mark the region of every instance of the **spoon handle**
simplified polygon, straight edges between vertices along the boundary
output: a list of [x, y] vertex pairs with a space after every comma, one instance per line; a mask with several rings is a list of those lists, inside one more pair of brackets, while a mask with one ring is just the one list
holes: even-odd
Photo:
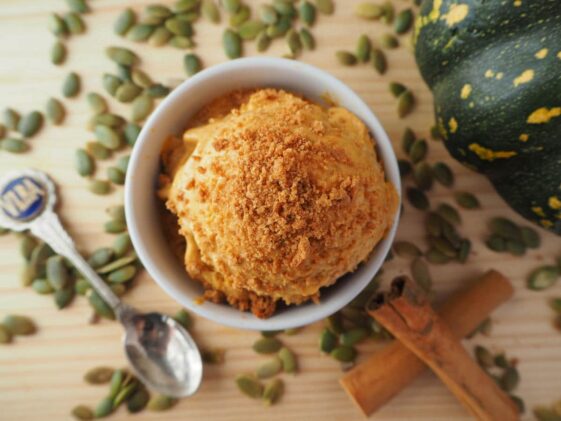
[[32, 233], [50, 245], [55, 252], [69, 259], [76, 268], [87, 279], [102, 298], [113, 310], [118, 316], [121, 311], [122, 303], [105, 282], [78, 252], [72, 240], [63, 227], [57, 215], [52, 212], [45, 212], [42, 216], [35, 221], [30, 228]]

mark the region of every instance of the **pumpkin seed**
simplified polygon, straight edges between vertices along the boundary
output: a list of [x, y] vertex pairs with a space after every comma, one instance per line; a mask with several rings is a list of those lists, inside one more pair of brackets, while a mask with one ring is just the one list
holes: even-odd
[[135, 23], [136, 21], [136, 16], [134, 12], [129, 8], [127, 8], [120, 13], [114, 24], [114, 32], [120, 36], [124, 36]]
[[138, 387], [138, 383], [136, 382], [132, 382], [134, 383], [129, 384], [121, 389], [115, 397], [113, 403], [114, 407], [116, 408], [123, 402], [129, 398], [135, 391]]
[[326, 326], [335, 334], [340, 334], [344, 331], [342, 321], [342, 316], [340, 312], [339, 312], [332, 315], [325, 319]]
[[176, 35], [190, 37], [193, 33], [192, 27], [190, 23], [184, 20], [176, 18], [170, 18], [165, 21], [165, 27], [172, 33]]
[[390, 1], [386, 1], [382, 6], [383, 13], [381, 17], [381, 21], [387, 24], [391, 24], [394, 20], [395, 12], [393, 5]]
[[367, 338], [369, 334], [368, 330], [364, 328], [355, 328], [340, 334], [340, 341], [341, 345], [349, 346], [353, 346]]
[[498, 252], [502, 252], [506, 250], [506, 243], [505, 239], [497, 235], [491, 235], [486, 241], [485, 243], [489, 249]]
[[68, 29], [71, 34], [81, 34], [85, 32], [85, 25], [81, 17], [76, 12], [70, 12], [64, 15], [64, 20]]
[[427, 216], [426, 223], [426, 228], [427, 232], [430, 236], [437, 237], [441, 236], [443, 232], [443, 227], [445, 220], [438, 214], [433, 212], [429, 212]]
[[299, 55], [301, 51], [302, 47], [298, 33], [293, 29], [291, 29], [287, 32], [286, 37], [286, 41], [290, 51], [290, 52], [294, 58], [295, 57]]
[[274, 338], [261, 338], [256, 341], [253, 345], [253, 350], [260, 354], [268, 354], [277, 352], [282, 347], [282, 343], [278, 339]]
[[389, 89], [392, 95], [396, 98], [398, 98], [401, 94], [407, 90], [406, 86], [400, 83], [396, 82], [390, 82], [389, 85]]
[[242, 40], [251, 40], [255, 39], [260, 32], [264, 29], [264, 25], [262, 22], [255, 20], [248, 20], [239, 26], [238, 33]]
[[81, 84], [80, 77], [74, 72], [70, 72], [66, 77], [63, 83], [62, 88], [62, 93], [64, 97], [69, 98], [74, 97], [79, 94]]
[[124, 221], [116, 220], [110, 220], [104, 224], [104, 228], [105, 232], [115, 234], [121, 233], [125, 231], [126, 229], [126, 224]]
[[45, 279], [36, 279], [32, 281], [31, 286], [33, 290], [39, 294], [44, 295], [51, 294], [54, 290], [49, 282]]
[[133, 146], [135, 143], [141, 130], [140, 126], [134, 123], [128, 123], [125, 127], [124, 132], [125, 139], [128, 145]]
[[17, 336], [25, 336], [30, 335], [35, 333], [37, 329], [32, 319], [26, 316], [18, 315], [6, 315], [3, 321], [3, 324], [9, 331], [12, 335]]
[[32, 111], [19, 120], [17, 128], [18, 132], [24, 137], [27, 138], [34, 136], [41, 128], [43, 123], [43, 116], [40, 112], [36, 111]]
[[551, 408], [546, 407], [542, 406], [538, 406], [538, 407], [533, 408], [533, 413], [537, 420], [540, 421], [559, 421], [561, 420], [561, 416], [558, 414]]
[[247, 22], [251, 16], [251, 12], [250, 8], [246, 5], [242, 5], [236, 13], [231, 15], [229, 21], [230, 26], [234, 27], [238, 27], [245, 22]]
[[132, 104], [131, 115], [131, 119], [136, 122], [141, 121], [147, 118], [154, 109], [154, 101], [152, 97], [147, 95], [141, 95], [134, 99]]
[[461, 224], [461, 218], [459, 212], [453, 207], [445, 203], [443, 203], [438, 206], [436, 210], [437, 214], [441, 216], [445, 220], [449, 223], [455, 226]]
[[490, 220], [489, 225], [491, 232], [504, 238], [509, 240], [522, 241], [522, 236], [519, 227], [515, 223], [508, 219], [503, 217], [495, 217]]
[[33, 237], [29, 235], [24, 235], [21, 240], [19, 250], [22, 257], [27, 261], [31, 260], [31, 256], [33, 251], [37, 245], [37, 240]]
[[407, 90], [401, 94], [398, 98], [398, 104], [397, 111], [399, 118], [403, 118], [410, 114], [415, 106], [415, 99], [411, 91]]
[[60, 65], [60, 64], [64, 63], [65, 59], [66, 59], [67, 51], [65, 45], [59, 41], [56, 41], [53, 45], [51, 49], [51, 62], [56, 65]]
[[199, 0], [179, 0], [174, 4], [173, 11], [176, 13], [182, 13], [189, 12], [196, 8], [199, 4]]
[[525, 254], [526, 250], [524, 243], [514, 240], [507, 240], [506, 243], [506, 250], [510, 253], [515, 256], [521, 256]]
[[432, 169], [434, 177], [440, 184], [446, 187], [451, 187], [454, 183], [454, 176], [450, 168], [445, 163], [441, 162], [436, 162], [438, 163], [434, 164]]
[[121, 257], [127, 253], [131, 249], [132, 245], [129, 233], [123, 233], [117, 236], [113, 244], [114, 253], [116, 257]]
[[432, 247], [425, 253], [425, 257], [428, 262], [432, 264], [445, 264], [451, 261], [451, 258], [440, 251], [437, 249]]
[[231, 59], [239, 58], [242, 54], [242, 48], [241, 39], [239, 35], [235, 32], [230, 29], [226, 29], [223, 34], [223, 46], [226, 56]]
[[254, 376], [247, 374], [237, 375], [235, 382], [236, 381], [237, 386], [242, 393], [254, 399], [260, 399], [263, 395], [263, 386]]
[[312, 26], [315, 22], [316, 16], [316, 10], [314, 5], [308, 1], [302, 0], [299, 4], [299, 16], [302, 21], [308, 26]]
[[430, 206], [429, 201], [427, 197], [423, 191], [419, 189], [411, 187], [408, 187], [406, 191], [407, 198], [413, 207], [420, 210], [427, 210]]
[[539, 248], [541, 241], [539, 234], [533, 229], [529, 227], [520, 227], [520, 234], [523, 242], [526, 247], [532, 249]]
[[519, 414], [523, 414], [525, 411], [525, 406], [524, 402], [520, 397], [513, 395], [509, 395], [510, 399], [513, 401], [517, 408]]
[[56, 255], [48, 258], [46, 264], [46, 268], [47, 278], [51, 285], [55, 290], [60, 290], [66, 286], [70, 279], [70, 275], [67, 268], [63, 257]]
[[3, 113], [3, 120], [5, 125], [8, 130], [17, 130], [18, 124], [19, 126], [20, 117], [19, 113], [14, 110], [10, 108], [6, 108]]
[[133, 265], [128, 265], [110, 273], [108, 277], [108, 281], [112, 283], [122, 283], [127, 282], [135, 276], [136, 272], [136, 267]]
[[91, 420], [94, 418], [94, 414], [92, 410], [88, 407], [83, 405], [79, 405], [75, 407], [74, 407], [71, 413], [75, 418], [82, 421], [86, 421]]
[[65, 22], [59, 15], [53, 13], [49, 15], [48, 28], [51, 33], [57, 37], [62, 37], [68, 35], [68, 29]]
[[88, 263], [92, 268], [97, 269], [106, 265], [110, 262], [114, 255], [114, 250], [105, 246], [104, 248], [100, 248], [94, 251], [88, 260]]
[[384, 48], [389, 49], [394, 49], [398, 47], [399, 46], [399, 42], [397, 38], [391, 34], [387, 33], [382, 35], [380, 39], [380, 43]]
[[[267, 50], [271, 43], [271, 38], [267, 35], [265, 31], [262, 31], [257, 37], [256, 41], [257, 49], [258, 52], [263, 52]], [[302, 40], [302, 31], [300, 34], [301, 42]]]
[[409, 31], [412, 25], [414, 17], [413, 13], [411, 9], [402, 10], [396, 17], [394, 24], [394, 29], [397, 34], [403, 34]]
[[99, 143], [97, 142], [88, 142], [86, 145], [86, 152], [94, 158], [96, 159], [103, 160], [109, 158], [111, 154], [111, 151]]
[[278, 330], [274, 330], [270, 331], [262, 331], [260, 332], [262, 336], [267, 338], [270, 337], [274, 337], [283, 332], [284, 331]]
[[402, 148], [407, 155], [410, 155], [412, 147], [416, 140], [416, 138], [415, 134], [410, 128], [406, 128], [402, 136]]
[[353, 362], [356, 357], [356, 350], [350, 346], [340, 345], [333, 349], [329, 354], [335, 359], [342, 362]]
[[[367, 327], [369, 323], [369, 317], [360, 309], [350, 307], [346, 307], [341, 310], [342, 316], [348, 321], [355, 326], [362, 327]], [[344, 333], [344, 329], [342, 333], [340, 334]]]
[[94, 92], [87, 93], [86, 99], [89, 106], [91, 112], [95, 114], [105, 113], [109, 109], [106, 100], [100, 95]]
[[293, 2], [290, 0], [273, 0], [273, 6], [278, 13], [283, 16], [286, 16], [290, 18], [294, 17], [296, 14], [296, 10], [295, 10]]
[[286, 34], [288, 30], [292, 28], [292, 18], [287, 15], [282, 15], [278, 22], [274, 25], [268, 26], [266, 30], [269, 37], [274, 38], [280, 37]]
[[279, 400], [282, 395], [284, 391], [284, 384], [282, 380], [277, 378], [278, 379], [274, 379], [265, 386], [263, 393], [263, 400], [267, 406], [271, 405], [275, 403]]
[[102, 83], [105, 89], [111, 96], [115, 95], [118, 88], [120, 87], [123, 82], [121, 79], [116, 76], [107, 73], [102, 76]]
[[315, 48], [315, 40], [313, 36], [309, 30], [305, 28], [302, 28], [299, 33], [300, 44], [307, 50], [314, 50]]
[[75, 291], [73, 287], [68, 287], [55, 291], [54, 296], [55, 305], [56, 305], [58, 309], [62, 309], [68, 306], [72, 301], [75, 295]]
[[193, 320], [189, 312], [188, 313], [185, 309], [181, 309], [173, 316], [174, 320], [178, 322], [183, 327], [188, 330], [193, 327]]
[[8, 328], [4, 325], [0, 323], [0, 344], [6, 344], [11, 342], [12, 340], [12, 334]]
[[194, 43], [191, 38], [187, 37], [179, 36], [175, 36], [170, 39], [169, 44], [175, 48], [181, 49], [192, 48], [193, 48], [195, 44]]
[[383, 15], [383, 8], [378, 5], [372, 3], [368, 3], [364, 2], [357, 5], [355, 9], [355, 14], [359, 17], [365, 19], [371, 20], [378, 19]]
[[20, 273], [20, 284], [25, 287], [32, 285], [32, 282], [37, 278], [38, 274], [38, 268], [34, 265], [27, 263], [21, 266]]
[[256, 374], [259, 379], [264, 379], [272, 377], [278, 374], [282, 369], [282, 361], [277, 357], [275, 357], [269, 361], [263, 363], [256, 369]]
[[538, 268], [532, 271], [528, 278], [527, 285], [529, 289], [536, 290], [542, 290], [550, 287], [556, 283], [560, 275], [558, 268], [550, 265], [546, 265]]
[[357, 59], [354, 54], [351, 53], [347, 51], [337, 51], [336, 53], [336, 57], [340, 64], [346, 66], [352, 66], [356, 64], [357, 63]]
[[185, 72], [186, 72], [188, 76], [192, 76], [197, 73], [201, 70], [202, 66], [201, 62], [198, 56], [194, 54], [186, 54], [183, 61]]
[[332, 0], [315, 0], [315, 5], [318, 11], [323, 14], [328, 15], [329, 15], [333, 14], [334, 10], [334, 4]]
[[131, 66], [117, 64], [117, 74], [120, 79], [127, 82], [132, 82], [131, 71]]
[[106, 274], [112, 272], [125, 266], [128, 265], [133, 262], [136, 261], [136, 257], [137, 256], [133, 255], [132, 256], [128, 256], [120, 258], [97, 269], [98, 274]]
[[241, 5], [241, 0], [221, 0], [222, 7], [230, 14], [232, 14], [236, 13], [239, 9]]
[[511, 367], [506, 368], [500, 379], [500, 385], [503, 390], [507, 392], [511, 392], [518, 386], [520, 379], [518, 371], [515, 367], [509, 366]]
[[147, 405], [150, 398], [149, 394], [144, 387], [140, 387], [131, 395], [127, 402], [127, 408], [130, 413], [137, 413], [143, 410]]
[[152, 46], [156, 46], [157, 47], [165, 45], [172, 38], [173, 34], [165, 27], [162, 26], [155, 29], [152, 33], [148, 39], [148, 43]]
[[333, 332], [328, 328], [324, 328], [320, 336], [320, 348], [321, 352], [326, 353], [330, 353], [337, 345], [337, 338]]
[[464, 263], [466, 262], [468, 257], [471, 250], [471, 241], [467, 239], [465, 239], [461, 242], [457, 258], [459, 262]]
[[126, 35], [126, 38], [134, 42], [142, 42], [147, 41], [154, 31], [155, 31], [156, 27], [152, 25], [141, 23], [137, 24], [134, 24], [129, 30]]
[[50, 122], [55, 125], [60, 125], [65, 117], [65, 110], [61, 102], [54, 98], [50, 98], [47, 103], [46, 108], [46, 115]]
[[279, 17], [277, 13], [277, 12], [273, 6], [266, 4], [260, 6], [259, 13], [259, 17], [262, 22], [268, 25], [272, 25], [276, 23], [278, 21]]
[[465, 209], [477, 209], [481, 207], [480, 203], [476, 196], [471, 193], [467, 192], [454, 192], [454, 197], [459, 206]]
[[48, 244], [42, 242], [33, 250], [29, 264], [37, 266], [44, 265], [48, 257], [53, 256], [54, 252]]
[[[116, 164], [116, 167], [122, 171], [124, 173], [128, 172], [127, 171], [130, 159], [130, 155], [126, 155], [119, 158]], [[124, 212], [123, 214], [123, 222], [124, 220]], [[122, 208], [122, 206], [119, 207]]]
[[115, 94], [117, 100], [124, 103], [128, 103], [132, 101], [140, 95], [143, 89], [131, 82], [126, 82], [120, 85]]
[[114, 167], [110, 167], [108, 168], [107, 169], [107, 176], [110, 181], [114, 184], [119, 185], [124, 185], [125, 181], [125, 173], [118, 168]]
[[220, 13], [218, 8], [214, 0], [202, 0], [201, 5], [201, 13], [204, 18], [210, 22], [215, 24], [220, 22]]
[[111, 192], [111, 186], [109, 182], [104, 180], [92, 180], [89, 185], [88, 187], [90, 191], [91, 192], [97, 195], [105, 195]]
[[477, 345], [474, 350], [475, 357], [479, 365], [483, 368], [487, 369], [494, 366], [494, 357], [492, 353], [486, 348], [480, 345]]
[[103, 418], [111, 414], [112, 413], [114, 409], [113, 404], [113, 400], [111, 397], [107, 397], [102, 400], [99, 403], [94, 410], [94, 417], [97, 418]]
[[422, 190], [430, 190], [433, 184], [433, 178], [432, 171], [430, 165], [425, 162], [421, 162], [414, 166], [413, 173], [414, 180], [418, 188]]
[[430, 130], [431, 138], [434, 140], [438, 141], [443, 139], [443, 134], [439, 125], [433, 125]]
[[99, 142], [104, 146], [109, 149], [113, 150], [118, 149], [121, 145], [121, 138], [118, 132], [110, 127], [103, 125], [99, 124], [95, 126], [95, 134]]
[[432, 287], [432, 280], [429, 269], [426, 263], [420, 258], [415, 258], [411, 264], [411, 272], [412, 276], [415, 281], [425, 292], [429, 292]]
[[393, 244], [393, 249], [396, 254], [400, 257], [405, 258], [409, 258], [409, 259], [421, 256], [422, 254], [421, 250], [414, 244], [407, 241], [398, 241]]
[[356, 57], [358, 61], [363, 63], [368, 62], [370, 58], [370, 54], [372, 47], [371, 40], [367, 35], [363, 34], [359, 38], [357, 42], [356, 53]]
[[158, 4], [151, 4], [153, 5], [149, 5], [145, 8], [145, 12], [148, 16], [152, 16], [161, 18], [165, 18], [169, 17], [173, 15], [173, 12], [166, 6]]
[[297, 361], [295, 354], [286, 347], [282, 347], [278, 353], [278, 357], [282, 363], [282, 368], [285, 373], [296, 373], [298, 369]]
[[122, 370], [118, 369], [113, 372], [111, 378], [110, 382], [110, 386], [109, 397], [113, 400], [119, 392], [123, 384], [124, 374]]
[[78, 279], [75, 284], [74, 286], [75, 290], [76, 293], [83, 296], [84, 295], [91, 289], [91, 286], [87, 280], [83, 279]]
[[432, 246], [443, 254], [450, 258], [457, 257], [457, 251], [455, 247], [448, 240], [444, 238], [431, 238], [429, 241]]
[[96, 291], [90, 290], [88, 300], [90, 304], [98, 316], [111, 320], [115, 320], [115, 315], [112, 309], [101, 297]]
[[115, 128], [119, 127], [124, 124], [125, 121], [124, 118], [116, 114], [108, 113], [102, 113], [94, 116], [94, 121], [95, 125], [101, 125], [106, 126], [111, 128]]
[[66, 0], [66, 2], [69, 8], [74, 12], [82, 14], [87, 13], [90, 11], [88, 5], [85, 0]]

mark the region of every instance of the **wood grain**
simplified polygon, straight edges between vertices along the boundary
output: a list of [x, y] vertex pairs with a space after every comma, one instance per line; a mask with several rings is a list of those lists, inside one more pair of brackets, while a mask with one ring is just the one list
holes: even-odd
[[[62, 0], [1, 0], [0, 5], [0, 108], [11, 106], [23, 112], [43, 107], [50, 96], [60, 97], [61, 80], [68, 71], [77, 71], [82, 77], [84, 90], [79, 98], [65, 101], [69, 114], [65, 124], [58, 128], [48, 127], [32, 140], [32, 153], [16, 157], [0, 152], [0, 172], [32, 166], [49, 172], [59, 184], [62, 201], [59, 209], [66, 225], [82, 250], [89, 251], [110, 241], [110, 237], [101, 233], [105, 206], [121, 202], [121, 190], [106, 198], [93, 197], [73, 169], [74, 150], [92, 138], [84, 128], [89, 116], [83, 93], [93, 90], [101, 91], [101, 74], [114, 68], [103, 52], [105, 46], [113, 44], [133, 47], [142, 56], [144, 69], [164, 82], [183, 78], [182, 53], [172, 48], [154, 48], [125, 41], [113, 35], [112, 24], [119, 11], [129, 5], [139, 10], [151, 1], [90, 0], [94, 13], [86, 17], [88, 33], [68, 40], [69, 59], [63, 67], [52, 66], [48, 59], [53, 38], [46, 29], [47, 14], [52, 11], [64, 12], [67, 8]], [[89, 307], [80, 299], [69, 309], [57, 311], [49, 297], [39, 296], [19, 286], [18, 273], [21, 263], [15, 237], [0, 237], [0, 317], [8, 313], [22, 313], [34, 317], [40, 326], [39, 334], [0, 348], [0, 420], [70, 420], [69, 411], [77, 403], [93, 405], [105, 394], [105, 388], [86, 386], [80, 378], [87, 369], [100, 364], [119, 366], [125, 364], [120, 343], [121, 328], [115, 323], [103, 322], [94, 326], [88, 325]], [[442, 146], [432, 141], [429, 161], [446, 160], [457, 174], [456, 189], [475, 191], [484, 206], [482, 210], [464, 212], [462, 231], [474, 240], [474, 251], [466, 265], [450, 264], [443, 267], [431, 267], [438, 297], [444, 297], [464, 282], [490, 268], [497, 268], [513, 281], [516, 288], [515, 298], [496, 313], [493, 333], [490, 338], [477, 338], [465, 344], [470, 348], [476, 341], [519, 358], [522, 381], [518, 391], [529, 406], [558, 399], [561, 388], [561, 335], [552, 328], [552, 312], [546, 305], [547, 298], [561, 294], [559, 285], [543, 293], [528, 291], [524, 286], [526, 274], [538, 264], [551, 261], [559, 252], [559, 238], [543, 232], [543, 246], [523, 259], [491, 252], [484, 247], [485, 221], [493, 215], [505, 215], [519, 222], [524, 222], [507, 208], [485, 179], [461, 167], [450, 159]], [[228, 347], [226, 365], [208, 368], [200, 393], [191, 399], [185, 400], [164, 416], [146, 412], [133, 419], [208, 420], [361, 420], [362, 416], [339, 386], [340, 369], [335, 362], [319, 353], [317, 339], [321, 323], [306, 327], [300, 335], [285, 338], [300, 356], [301, 374], [286, 378], [287, 391], [280, 405], [268, 409], [239, 395], [232, 380], [238, 372], [254, 370], [259, 360], [250, 349], [257, 333], [232, 330], [198, 318], [194, 332], [203, 345]], [[353, 49], [359, 35], [364, 32], [375, 38], [389, 30], [384, 24], [360, 21], [353, 16], [354, 5], [360, 0], [337, 1], [337, 13], [331, 17], [320, 16], [314, 30], [319, 48], [302, 56], [302, 60], [327, 70], [347, 83], [372, 107], [393, 140], [397, 153], [401, 155], [400, 138], [405, 126], [411, 126], [420, 136], [427, 136], [433, 120], [430, 94], [420, 78], [405, 36], [400, 39], [404, 47], [388, 53], [389, 72], [382, 78], [367, 65], [344, 69], [335, 62], [334, 54], [337, 49]], [[390, 404], [372, 417], [381, 420], [462, 420], [470, 419], [441, 383], [432, 374], [425, 374]], [[174, 312], [179, 308], [147, 276], [143, 276], [126, 300], [140, 308]], [[207, 67], [225, 60], [220, 45], [221, 29], [206, 23], [197, 24], [198, 52]], [[417, 111], [402, 122], [396, 117], [395, 103], [386, 86], [394, 80], [404, 83], [414, 91], [418, 101]], [[397, 237], [422, 243], [424, 234], [422, 213], [407, 208]], [[396, 258], [386, 266], [385, 279], [407, 272], [408, 262]], [[430, 194], [433, 204], [451, 201], [451, 191], [438, 186]], [[360, 345], [361, 358], [365, 358], [377, 344]], [[287, 51], [280, 41], [268, 54], [279, 55]], [[112, 110], [129, 114], [125, 108], [113, 103]], [[126, 412], [120, 411], [113, 419], [128, 419]], [[408, 2], [395, 0], [396, 7], [405, 7]], [[246, 49], [247, 56], [255, 53], [252, 45]]]

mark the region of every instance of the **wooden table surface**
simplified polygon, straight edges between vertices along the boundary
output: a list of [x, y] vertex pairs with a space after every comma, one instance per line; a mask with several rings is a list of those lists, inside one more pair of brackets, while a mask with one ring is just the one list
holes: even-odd
[[[143, 59], [143, 68], [163, 81], [183, 79], [182, 52], [169, 47], [157, 48], [135, 44], [116, 37], [111, 28], [116, 15], [127, 5], [139, 10], [152, 0], [90, 0], [94, 13], [86, 16], [88, 34], [72, 37], [67, 43], [70, 55], [65, 65], [57, 68], [48, 61], [53, 37], [46, 29], [48, 12], [67, 10], [63, 0], [0, 0], [0, 108], [10, 106], [23, 112], [43, 107], [49, 96], [60, 97], [61, 80], [69, 70], [81, 74], [84, 88], [78, 98], [64, 101], [69, 113], [64, 126], [48, 126], [31, 142], [33, 151], [20, 157], [0, 152], [0, 172], [32, 166], [49, 172], [60, 185], [61, 205], [58, 209], [67, 227], [81, 249], [86, 252], [109, 243], [110, 237], [102, 232], [106, 206], [122, 201], [122, 189], [107, 197], [95, 197], [85, 189], [85, 181], [74, 172], [73, 153], [93, 136], [84, 129], [89, 116], [84, 93], [94, 90], [102, 93], [100, 75], [114, 68], [102, 51], [109, 44], [133, 47]], [[58, 312], [51, 299], [19, 286], [18, 275], [22, 263], [14, 236], [0, 237], [0, 318], [9, 313], [27, 314], [36, 320], [41, 330], [34, 336], [16, 339], [13, 345], [0, 347], [0, 420], [70, 420], [69, 410], [78, 403], [95, 405], [107, 389], [83, 384], [83, 372], [96, 365], [123, 366], [125, 362], [120, 343], [121, 329], [117, 323], [105, 321], [89, 326], [90, 308], [82, 297], [69, 308]], [[543, 246], [521, 258], [492, 252], [484, 247], [485, 222], [490, 216], [505, 215], [523, 223], [503, 202], [484, 178], [456, 165], [438, 142], [431, 142], [429, 161], [446, 160], [457, 174], [455, 189], [475, 191], [483, 205], [482, 210], [464, 212], [461, 231], [474, 241], [474, 250], [467, 263], [431, 267], [438, 296], [444, 296], [468, 279], [492, 267], [509, 276], [516, 288], [515, 297], [493, 315], [493, 335], [466, 341], [466, 347], [478, 342], [518, 358], [522, 380], [517, 392], [529, 406], [561, 399], [561, 336], [552, 326], [553, 313], [546, 304], [549, 296], [561, 296], [561, 286], [539, 293], [525, 289], [525, 279], [530, 269], [543, 262], [550, 262], [559, 252], [559, 238], [542, 231]], [[306, 327], [299, 335], [284, 339], [299, 355], [301, 371], [297, 376], [286, 376], [286, 393], [279, 405], [270, 408], [241, 396], [232, 380], [237, 373], [254, 370], [259, 360], [250, 348], [258, 333], [234, 330], [197, 318], [194, 332], [201, 344], [227, 348], [226, 364], [207, 368], [200, 392], [192, 398], [181, 401], [176, 408], [162, 415], [146, 411], [130, 419], [211, 420], [359, 420], [363, 417], [337, 383], [342, 373], [337, 363], [318, 352], [319, 323]], [[402, 154], [399, 143], [405, 125], [426, 136], [432, 121], [432, 100], [416, 69], [407, 36], [402, 39], [403, 48], [388, 52], [389, 72], [380, 78], [369, 65], [343, 69], [333, 58], [337, 49], [353, 49], [358, 36], [363, 32], [375, 37], [388, 30], [383, 24], [361, 21], [352, 15], [357, 0], [338, 2], [335, 16], [320, 16], [314, 30], [319, 49], [302, 55], [301, 59], [327, 70], [346, 82], [372, 107], [393, 140], [397, 154]], [[372, 418], [381, 420], [442, 419], [470, 419], [438, 379], [428, 372]], [[125, 300], [140, 308], [174, 313], [179, 307], [145, 274]], [[220, 45], [221, 29], [204, 22], [197, 24], [197, 52], [207, 67], [225, 60]], [[401, 81], [413, 90], [419, 102], [415, 113], [404, 120], [397, 119], [395, 101], [387, 90], [389, 80]], [[420, 243], [424, 242], [423, 214], [407, 207], [397, 236]], [[386, 265], [385, 279], [408, 271], [408, 262], [399, 258]], [[431, 203], [451, 202], [451, 190], [437, 186], [430, 194]], [[279, 41], [267, 54], [278, 56], [286, 52], [284, 43]], [[360, 346], [362, 359], [379, 345], [370, 343]], [[112, 419], [129, 419], [122, 408]], [[112, 109], [118, 112], [125, 109], [111, 102]], [[407, 2], [395, 1], [397, 7], [404, 7]], [[256, 53], [251, 45], [246, 55]]]

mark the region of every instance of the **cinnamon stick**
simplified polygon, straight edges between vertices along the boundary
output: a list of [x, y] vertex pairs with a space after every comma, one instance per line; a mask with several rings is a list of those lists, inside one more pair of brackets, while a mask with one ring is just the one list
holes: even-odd
[[[422, 373], [428, 367], [420, 360], [406, 347], [398, 341], [393, 342], [374, 354], [367, 360], [346, 373], [340, 381], [341, 385], [364, 413], [367, 416], [388, 402]], [[473, 331], [495, 309], [510, 298], [513, 293], [512, 285], [503, 275], [496, 271], [490, 270], [462, 291], [456, 294], [443, 304], [440, 309], [439, 314], [446, 322], [457, 339], [461, 339]]]
[[518, 419], [518, 412], [514, 403], [482, 369], [470, 356], [453, 334], [451, 330], [432, 308], [426, 296], [412, 281], [404, 277], [394, 280], [390, 294], [379, 294], [374, 300], [369, 313], [430, 368], [447, 386], [457, 398], [477, 419], [487, 421], [500, 420], [509, 421]]

